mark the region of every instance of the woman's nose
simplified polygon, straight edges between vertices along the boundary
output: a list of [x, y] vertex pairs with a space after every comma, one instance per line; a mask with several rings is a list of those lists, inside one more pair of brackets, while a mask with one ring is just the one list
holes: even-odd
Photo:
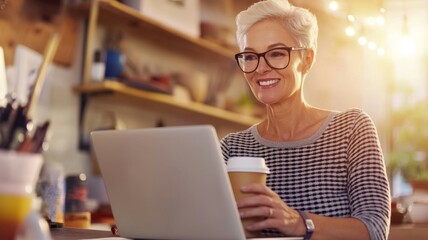
[[272, 70], [272, 69], [267, 62], [268, 61], [264, 58], [266, 57], [260, 57], [258, 66], [257, 67], [256, 71], [260, 73]]

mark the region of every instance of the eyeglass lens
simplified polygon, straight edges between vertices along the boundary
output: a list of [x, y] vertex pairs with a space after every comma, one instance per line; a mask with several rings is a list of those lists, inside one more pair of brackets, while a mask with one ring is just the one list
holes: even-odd
[[271, 68], [278, 69], [282, 69], [287, 67], [290, 59], [290, 51], [285, 48], [275, 48], [277, 49], [272, 49], [264, 53], [259, 54], [250, 52], [245, 52], [237, 54], [238, 63], [242, 71], [247, 73], [255, 71], [259, 65], [260, 57], [263, 56], [266, 62]]

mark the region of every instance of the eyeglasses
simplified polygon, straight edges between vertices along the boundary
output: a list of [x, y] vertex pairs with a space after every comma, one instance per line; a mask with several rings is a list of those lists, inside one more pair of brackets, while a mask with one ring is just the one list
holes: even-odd
[[258, 66], [260, 61], [260, 57], [264, 58], [268, 66], [274, 69], [280, 70], [281, 69], [285, 69], [288, 65], [290, 61], [290, 57], [291, 51], [307, 49], [302, 47], [281, 47], [279, 48], [274, 48], [262, 53], [248, 52], [242, 52], [235, 55], [235, 58], [241, 70], [245, 73], [250, 73], [255, 71]]

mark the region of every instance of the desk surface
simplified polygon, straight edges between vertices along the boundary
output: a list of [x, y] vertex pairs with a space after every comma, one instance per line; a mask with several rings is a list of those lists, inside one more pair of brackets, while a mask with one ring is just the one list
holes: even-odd
[[[83, 229], [65, 228], [60, 228], [56, 229], [51, 229], [51, 234], [54, 240], [73, 240], [84, 239], [107, 238], [111, 238], [118, 237], [113, 235], [110, 231], [94, 230]], [[392, 225], [390, 231], [388, 240], [400, 240], [404, 239], [419, 240], [423, 240], [427, 239], [428, 233], [428, 224], [405, 224], [403, 225]]]
[[428, 233], [428, 224], [402, 224], [400, 225], [393, 225], [391, 226], [388, 240], [401, 240], [405, 239], [414, 240], [423, 240], [427, 239]]
[[110, 231], [94, 230], [83, 229], [71, 228], [54, 228], [56, 229], [51, 229], [51, 234], [53, 239], [56, 240], [68, 240], [87, 239], [101, 238], [116, 237]]

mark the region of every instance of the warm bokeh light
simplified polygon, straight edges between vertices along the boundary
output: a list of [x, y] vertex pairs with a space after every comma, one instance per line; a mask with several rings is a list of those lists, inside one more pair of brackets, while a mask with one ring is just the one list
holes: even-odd
[[353, 14], [348, 14], [347, 17], [348, 21], [351, 22], [355, 22], [356, 20], [355, 16], [351, 15]]
[[[364, 68], [361, 79], [362, 105], [371, 112], [377, 124], [380, 124], [381, 142], [385, 148], [386, 160], [390, 161], [397, 151], [408, 151], [408, 146], [412, 144], [410, 139], [400, 142], [400, 138], [397, 134], [402, 126], [394, 123], [393, 113], [401, 111], [407, 115], [408, 109], [418, 103], [428, 103], [428, 72], [427, 68], [428, 52], [428, 29], [426, 25], [428, 18], [428, 0], [395, 0], [359, 1], [329, 0], [324, 2], [326, 12], [334, 17], [334, 19], [340, 21], [340, 27], [336, 33], [342, 42], [345, 37], [349, 47], [342, 51], [352, 51], [356, 54], [361, 54], [360, 63]], [[401, 179], [395, 178], [391, 189], [394, 196], [407, 196], [412, 193], [412, 188], [402, 184], [404, 178], [400, 175]], [[424, 114], [425, 104], [424, 109], [416, 109], [418, 114]], [[418, 134], [424, 133], [426, 126], [422, 124], [421, 130]], [[427, 122], [426, 115], [420, 115], [425, 116], [421, 123]], [[355, 74], [361, 73], [357, 70]]]
[[[423, 54], [427, 51], [426, 47], [420, 39], [427, 39], [426, 32], [423, 25], [415, 25], [416, 18], [422, 18], [414, 16], [414, 11], [410, 15], [408, 11], [393, 3], [382, 2], [377, 8], [374, 5], [372, 11], [361, 11], [361, 9], [353, 8], [354, 5], [345, 1], [329, 0], [327, 3], [327, 8], [334, 16], [347, 22], [343, 31], [344, 35], [356, 41], [355, 44], [365, 46], [374, 53], [380, 56], [386, 56], [394, 59], [399, 56], [418, 56]], [[414, 23], [408, 24], [408, 15]], [[412, 28], [412, 33], [409, 28]], [[402, 19], [399, 15], [403, 16]]]
[[384, 48], [378, 48], [377, 50], [377, 54], [380, 56], [384, 56], [385, 55], [385, 51]]
[[373, 41], [371, 41], [367, 43], [368, 48], [371, 50], [375, 50], [377, 48], [377, 44]]
[[367, 44], [367, 38], [363, 36], [360, 36], [358, 39], [358, 43], [363, 46]]
[[330, 1], [328, 7], [331, 11], [337, 11], [339, 9], [339, 5], [337, 1]]
[[79, 179], [82, 181], [86, 181], [87, 179], [87, 178], [86, 174], [82, 173], [79, 174]]
[[381, 15], [380, 15], [376, 17], [375, 22], [377, 26], [383, 26], [385, 23], [385, 18]]
[[351, 36], [355, 36], [356, 32], [355, 28], [351, 26], [348, 26], [345, 30], [345, 34], [348, 36], [353, 37]]

